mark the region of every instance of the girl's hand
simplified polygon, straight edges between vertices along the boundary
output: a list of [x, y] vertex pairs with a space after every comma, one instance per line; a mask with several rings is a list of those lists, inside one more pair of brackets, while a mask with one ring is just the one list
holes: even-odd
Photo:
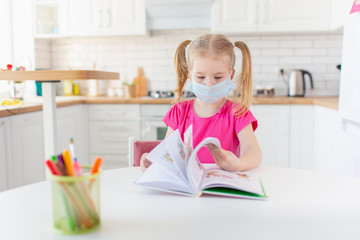
[[222, 169], [229, 171], [238, 171], [238, 169], [241, 169], [241, 160], [235, 155], [230, 151], [225, 150], [216, 146], [213, 144], [207, 144], [206, 146], [210, 151], [215, 161], [216, 165]]
[[151, 161], [146, 158], [146, 157], [148, 154], [149, 153], [144, 153], [141, 157], [140, 162], [140, 166], [142, 171], [144, 172], [152, 163]]

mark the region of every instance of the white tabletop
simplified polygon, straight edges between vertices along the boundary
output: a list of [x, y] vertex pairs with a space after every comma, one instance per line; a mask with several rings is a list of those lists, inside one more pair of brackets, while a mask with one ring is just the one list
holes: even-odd
[[261, 167], [254, 170], [260, 174], [266, 191], [269, 197], [268, 201], [211, 196], [204, 196], [196, 198], [182, 196], [145, 189], [135, 185], [134, 181], [140, 176], [141, 172], [139, 168], [129, 168], [104, 171], [101, 177], [101, 214], [102, 226], [97, 230], [88, 234], [74, 236], [62, 235], [53, 229], [50, 182], [42, 182], [11, 190], [0, 193], [0, 239], [233, 239], [360, 239], [360, 233], [357, 229], [360, 225], [360, 179], [355, 178], [294, 169], [266, 167]]

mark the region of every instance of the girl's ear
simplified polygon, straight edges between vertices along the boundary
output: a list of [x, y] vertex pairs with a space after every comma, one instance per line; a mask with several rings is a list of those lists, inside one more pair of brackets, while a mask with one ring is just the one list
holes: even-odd
[[232, 69], [231, 72], [231, 80], [233, 80], [235, 72], [235, 69]]

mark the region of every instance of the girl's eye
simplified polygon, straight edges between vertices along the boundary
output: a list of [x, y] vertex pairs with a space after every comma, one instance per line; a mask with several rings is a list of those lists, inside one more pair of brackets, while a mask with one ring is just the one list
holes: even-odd
[[205, 77], [203, 76], [199, 76], [196, 78], [201, 79], [205, 79]]
[[217, 80], [218, 80], [222, 79], [222, 75], [221, 77], [218, 76], [214, 78]]

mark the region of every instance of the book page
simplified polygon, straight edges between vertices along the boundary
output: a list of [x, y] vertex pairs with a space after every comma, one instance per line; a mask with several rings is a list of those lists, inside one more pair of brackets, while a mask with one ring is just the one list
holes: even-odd
[[178, 191], [186, 193], [192, 193], [192, 189], [190, 187], [188, 183], [183, 182], [181, 177], [175, 175], [165, 167], [158, 163], [152, 163], [149, 167], [141, 176], [136, 182], [136, 184], [152, 188], [159, 189], [163, 189], [171, 191]]
[[197, 154], [198, 151], [207, 144], [211, 143], [219, 147], [221, 147], [218, 139], [209, 137], [200, 142], [197, 146], [192, 152], [188, 161], [187, 172], [188, 179], [194, 190], [200, 192], [201, 188], [201, 183], [203, 178], [205, 174], [205, 169], [198, 159]]
[[[193, 136], [192, 125], [190, 125], [186, 131], [185, 130], [184, 137], [185, 151], [186, 159], [188, 160], [191, 154], [193, 150]], [[188, 162], [187, 160], [186, 165], [187, 167], [187, 162]]]
[[174, 161], [175, 164], [185, 177], [186, 177], [186, 167], [187, 163], [186, 152], [185, 146], [182, 140], [178, 130], [176, 130], [163, 141], [164, 142], [165, 142], [170, 155]]
[[217, 168], [213, 168], [211, 169], [207, 169], [204, 177], [202, 183], [201, 189], [204, 189], [212, 187], [226, 187], [240, 190], [261, 195], [264, 194], [263, 193], [259, 177], [257, 174], [245, 172], [231, 172]]
[[153, 149], [147, 156], [147, 157], [152, 163], [156, 163], [160, 164], [179, 178], [186, 183], [188, 182], [186, 175], [185, 166], [185, 156], [183, 144], [179, 134], [177, 130], [174, 132]]

